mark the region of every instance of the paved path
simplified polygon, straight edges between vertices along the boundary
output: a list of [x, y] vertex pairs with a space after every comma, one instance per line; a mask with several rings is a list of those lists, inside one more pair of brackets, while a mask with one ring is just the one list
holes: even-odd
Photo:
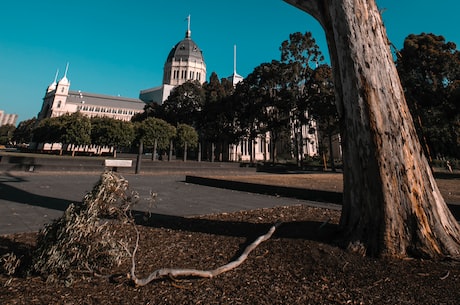
[[[78, 172], [74, 173], [41, 173], [12, 172], [8, 173], [0, 173], [0, 235], [13, 233], [37, 231], [46, 223], [60, 216], [71, 202], [80, 202], [85, 194], [91, 190], [99, 178], [99, 174]], [[123, 174], [128, 180], [131, 188], [139, 193], [140, 201], [134, 209], [142, 211], [149, 211], [155, 214], [178, 216], [188, 216], [237, 211], [241, 210], [300, 204], [307, 204], [315, 206], [324, 206], [339, 209], [337, 205], [321, 204], [316, 202], [236, 191], [193, 184], [185, 183], [185, 174], [176, 172], [175, 173], [152, 175], [145, 175]], [[149, 201], [151, 191], [157, 193], [156, 205], [152, 206]]]

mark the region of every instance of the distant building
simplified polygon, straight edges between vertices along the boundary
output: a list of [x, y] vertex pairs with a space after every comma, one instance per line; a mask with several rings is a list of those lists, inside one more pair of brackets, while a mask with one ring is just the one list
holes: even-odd
[[63, 78], [57, 82], [57, 73], [53, 83], [49, 85], [46, 91], [41, 110], [38, 115], [38, 120], [53, 117], [57, 117], [67, 113], [72, 113], [79, 112], [89, 117], [109, 117], [121, 120], [127, 121], [131, 120], [132, 116], [143, 111], [145, 103], [138, 99], [115, 96], [104, 95], [95, 93], [88, 93], [80, 91], [70, 91], [70, 82], [67, 78], [67, 67]]
[[175, 45], [169, 53], [164, 65], [163, 78], [163, 84], [159, 86], [140, 91], [139, 99], [147, 103], [154, 102], [161, 105], [169, 96], [173, 88], [183, 84], [188, 81], [197, 81], [202, 85], [206, 80], [206, 66], [202, 52], [196, 43], [191, 39], [190, 20], [190, 16], [188, 16], [188, 28], [186, 32], [185, 38]]
[[12, 125], [16, 126], [16, 123], [18, 116], [17, 114], [8, 114], [6, 113], [2, 110], [0, 110], [0, 126], [7, 125]]

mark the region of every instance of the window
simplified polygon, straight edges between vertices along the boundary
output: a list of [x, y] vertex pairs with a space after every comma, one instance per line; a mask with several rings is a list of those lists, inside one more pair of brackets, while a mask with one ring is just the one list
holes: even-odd
[[57, 108], [60, 108], [61, 106], [61, 101], [58, 101], [57, 106]]

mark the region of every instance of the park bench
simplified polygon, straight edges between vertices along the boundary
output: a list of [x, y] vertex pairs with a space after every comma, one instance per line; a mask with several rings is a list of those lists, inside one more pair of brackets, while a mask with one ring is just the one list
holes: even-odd
[[114, 159], [106, 159], [104, 162], [104, 164], [106, 168], [111, 167], [112, 169], [112, 171], [116, 172], [119, 167], [126, 167], [124, 168], [132, 167], [132, 160]]

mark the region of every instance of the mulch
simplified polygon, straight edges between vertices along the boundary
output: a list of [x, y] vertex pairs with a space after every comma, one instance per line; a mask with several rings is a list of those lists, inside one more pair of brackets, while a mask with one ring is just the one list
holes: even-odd
[[[0, 274], [0, 304], [458, 304], [460, 297], [460, 263], [452, 261], [398, 260], [379, 259], [359, 256], [339, 247], [334, 243], [340, 211], [298, 205], [294, 206], [201, 216], [192, 218], [173, 217], [166, 219], [141, 217], [137, 226], [140, 233], [139, 251], [136, 257], [137, 276], [142, 278], [158, 268], [166, 267], [212, 269], [227, 263], [236, 257], [258, 236], [264, 234], [273, 223], [280, 221], [284, 222], [271, 238], [255, 249], [244, 263], [237, 268], [211, 279], [191, 278], [165, 278], [154, 281], [143, 287], [135, 287], [127, 277], [131, 267], [129, 259], [106, 275], [83, 274], [71, 280], [51, 283], [38, 276], [19, 273], [10, 276], [3, 270]], [[36, 242], [36, 233], [0, 236], [0, 256], [14, 251], [26, 263]]]

